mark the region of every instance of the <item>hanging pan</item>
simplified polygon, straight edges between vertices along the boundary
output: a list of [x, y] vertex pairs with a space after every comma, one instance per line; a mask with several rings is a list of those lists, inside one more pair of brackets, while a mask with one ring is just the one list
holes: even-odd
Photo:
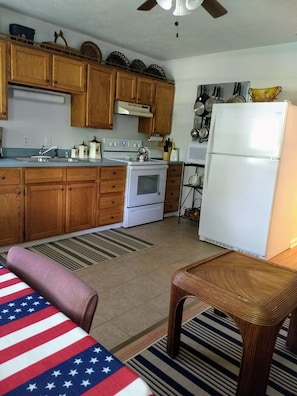
[[205, 108], [205, 104], [209, 97], [207, 93], [207, 87], [205, 86], [201, 86], [200, 90], [200, 94], [197, 98], [194, 105], [194, 112], [196, 116], [204, 117], [204, 116], [208, 114], [208, 113]]

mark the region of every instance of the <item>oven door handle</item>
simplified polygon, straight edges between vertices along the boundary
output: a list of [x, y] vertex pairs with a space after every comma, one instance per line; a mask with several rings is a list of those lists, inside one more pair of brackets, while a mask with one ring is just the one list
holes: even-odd
[[132, 170], [164, 170], [168, 168], [168, 165], [164, 164], [160, 165], [160, 164], [152, 164], [148, 165], [129, 165], [129, 168]]

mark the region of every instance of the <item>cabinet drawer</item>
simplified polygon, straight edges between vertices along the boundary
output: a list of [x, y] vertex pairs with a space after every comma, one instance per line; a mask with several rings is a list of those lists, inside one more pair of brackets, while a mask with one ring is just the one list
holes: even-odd
[[101, 167], [101, 179], [103, 180], [108, 179], [124, 179], [125, 181], [126, 173], [126, 167], [124, 166], [119, 166], [115, 167]]
[[21, 169], [15, 168], [0, 168], [0, 186], [9, 185], [21, 184]]
[[167, 171], [167, 177], [181, 176], [182, 170], [182, 165], [170, 165]]
[[178, 211], [179, 207], [178, 209], [179, 204], [178, 206], [178, 200], [177, 202], [173, 201], [169, 201], [164, 203], [164, 211], [165, 213], [169, 212]]
[[54, 167], [52, 168], [29, 168], [25, 169], [25, 182], [26, 184], [33, 183], [42, 183], [59, 182], [63, 181], [64, 172], [64, 168]]
[[84, 167], [80, 168], [74, 167], [76, 168], [68, 168], [67, 171], [67, 175], [66, 180], [69, 181], [92, 181], [97, 179], [97, 167]]
[[165, 192], [165, 201], [170, 200], [177, 200], [178, 203], [179, 197], [180, 192], [179, 189], [172, 189]]
[[179, 188], [181, 180], [179, 176], [175, 177], [168, 177], [166, 183], [166, 189]]
[[117, 180], [108, 180], [110, 181], [105, 180], [101, 180], [100, 185], [100, 194], [105, 193], [120, 192], [124, 192], [125, 188], [125, 181], [116, 179]]
[[112, 208], [108, 209], [103, 210], [105, 211], [100, 211], [98, 215], [98, 225], [100, 226], [109, 224], [118, 223], [123, 221], [123, 209], [121, 208]]
[[103, 209], [119, 207], [122, 208], [124, 204], [124, 195], [121, 193], [117, 194], [113, 194], [112, 193], [108, 194], [105, 194], [99, 198], [99, 209]]

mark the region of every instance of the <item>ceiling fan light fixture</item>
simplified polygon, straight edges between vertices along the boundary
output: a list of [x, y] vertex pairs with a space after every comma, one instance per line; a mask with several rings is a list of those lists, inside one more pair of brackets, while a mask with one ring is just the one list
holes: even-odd
[[185, 4], [187, 9], [192, 11], [193, 10], [194, 10], [200, 6], [202, 4], [204, 0], [186, 0], [186, 4]]
[[166, 10], [170, 10], [171, 9], [173, 0], [156, 0], [160, 7]]
[[178, 16], [184, 16], [190, 14], [191, 12], [186, 6], [186, 1], [188, 0], [176, 0], [176, 4], [175, 9], [173, 13], [173, 15]]

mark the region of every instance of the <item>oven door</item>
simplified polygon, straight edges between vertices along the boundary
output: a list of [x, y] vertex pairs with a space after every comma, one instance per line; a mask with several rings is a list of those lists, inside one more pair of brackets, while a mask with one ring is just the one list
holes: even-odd
[[165, 194], [167, 170], [168, 166], [164, 164], [160, 165], [151, 164], [147, 165], [142, 164], [140, 165], [129, 165], [127, 175], [126, 202], [126, 207], [134, 207], [164, 202]]

